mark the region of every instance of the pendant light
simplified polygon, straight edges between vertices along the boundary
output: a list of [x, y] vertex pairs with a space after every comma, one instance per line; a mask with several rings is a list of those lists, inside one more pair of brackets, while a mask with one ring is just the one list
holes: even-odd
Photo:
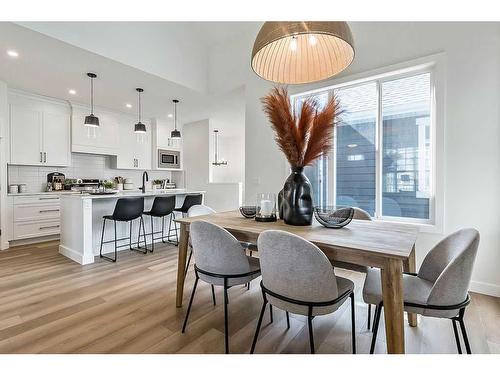
[[146, 126], [141, 121], [141, 94], [144, 90], [141, 88], [135, 88], [138, 93], [138, 123], [135, 124], [134, 128], [134, 132], [138, 134], [145, 134], [146, 132]]
[[174, 106], [174, 129], [171, 133], [171, 138], [181, 138], [181, 134], [179, 130], [177, 130], [177, 103], [179, 103], [179, 100], [175, 99], [173, 100]]
[[91, 93], [90, 97], [91, 103], [91, 114], [85, 117], [84, 125], [90, 127], [99, 127], [99, 118], [95, 116], [93, 112], [94, 106], [94, 80], [97, 76], [96, 74], [92, 73], [87, 73], [87, 75], [90, 79], [91, 83]]
[[226, 161], [223, 159], [219, 160], [219, 150], [218, 135], [219, 131], [218, 130], [214, 130], [214, 162], [212, 162], [212, 165], [217, 166], [222, 166], [227, 165], [227, 161]]
[[265, 22], [257, 35], [252, 52], [251, 66], [255, 73], [266, 80], [284, 84], [301, 84], [314, 82], [326, 79], [338, 74], [348, 67], [353, 61], [355, 53], [352, 35], [347, 22], [307, 22]]

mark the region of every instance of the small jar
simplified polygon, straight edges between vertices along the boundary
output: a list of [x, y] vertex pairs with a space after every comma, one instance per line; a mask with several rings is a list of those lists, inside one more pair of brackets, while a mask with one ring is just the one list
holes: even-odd
[[276, 194], [272, 193], [261, 193], [257, 195], [256, 213], [255, 220], [263, 222], [273, 222], [277, 220], [276, 211]]
[[19, 189], [18, 187], [19, 193], [26, 193], [27, 191], [27, 185], [25, 184], [19, 184]]
[[19, 191], [19, 185], [11, 184], [13, 185], [9, 185], [9, 193], [12, 194], [17, 194]]

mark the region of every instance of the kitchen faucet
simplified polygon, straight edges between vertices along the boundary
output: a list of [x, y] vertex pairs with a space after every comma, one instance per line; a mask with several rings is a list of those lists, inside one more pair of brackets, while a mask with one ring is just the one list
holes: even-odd
[[144, 194], [146, 190], [145, 183], [147, 181], [149, 181], [149, 179], [147, 171], [144, 171], [142, 177], [142, 187], [141, 189], [143, 194]]

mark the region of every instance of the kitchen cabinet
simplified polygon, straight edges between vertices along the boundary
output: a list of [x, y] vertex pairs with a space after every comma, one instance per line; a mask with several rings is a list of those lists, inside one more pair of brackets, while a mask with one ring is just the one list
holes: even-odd
[[156, 149], [160, 149], [175, 150], [179, 151], [182, 147], [182, 139], [171, 139], [171, 132], [174, 128], [173, 122], [169, 123], [163, 120], [157, 120], [153, 123], [155, 125], [153, 130], [154, 134], [154, 144], [156, 144]]
[[10, 120], [10, 164], [23, 165], [66, 166], [70, 166], [70, 113], [69, 106], [64, 103], [43, 98], [15, 92], [9, 94]]
[[74, 152], [95, 154], [108, 155], [117, 155], [119, 147], [119, 132], [120, 114], [115, 113], [96, 107], [94, 113], [99, 119], [100, 127], [89, 127], [84, 125], [85, 118], [90, 112], [90, 108], [85, 106], [72, 105], [71, 127], [72, 131], [71, 144], [71, 150]]
[[124, 115], [119, 126], [119, 147], [113, 166], [117, 169], [131, 169], [150, 170], [152, 165], [151, 160], [151, 124], [147, 121], [142, 121], [146, 126], [146, 134], [136, 134], [134, 131], [134, 125], [138, 120]]

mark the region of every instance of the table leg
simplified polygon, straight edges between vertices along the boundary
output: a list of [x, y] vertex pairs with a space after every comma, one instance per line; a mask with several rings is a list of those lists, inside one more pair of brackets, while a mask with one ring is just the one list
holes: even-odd
[[182, 223], [180, 226], [180, 236], [178, 250], [178, 261], [177, 278], [176, 301], [176, 307], [182, 307], [183, 299], [183, 295], [185, 276], [186, 258], [187, 260], [188, 242], [189, 232], [186, 224]]
[[[409, 272], [413, 273], [416, 272], [415, 250], [415, 246], [414, 245], [412, 251], [408, 259], [403, 262], [403, 267], [405, 272]], [[417, 325], [417, 314], [415, 313], [407, 313], [408, 321], [409, 325], [412, 327], [416, 327]]]
[[381, 271], [382, 281], [383, 304], [384, 310], [387, 346], [387, 354], [405, 354], [404, 329], [403, 289], [402, 268], [402, 261], [395, 259], [389, 259], [384, 267]]

